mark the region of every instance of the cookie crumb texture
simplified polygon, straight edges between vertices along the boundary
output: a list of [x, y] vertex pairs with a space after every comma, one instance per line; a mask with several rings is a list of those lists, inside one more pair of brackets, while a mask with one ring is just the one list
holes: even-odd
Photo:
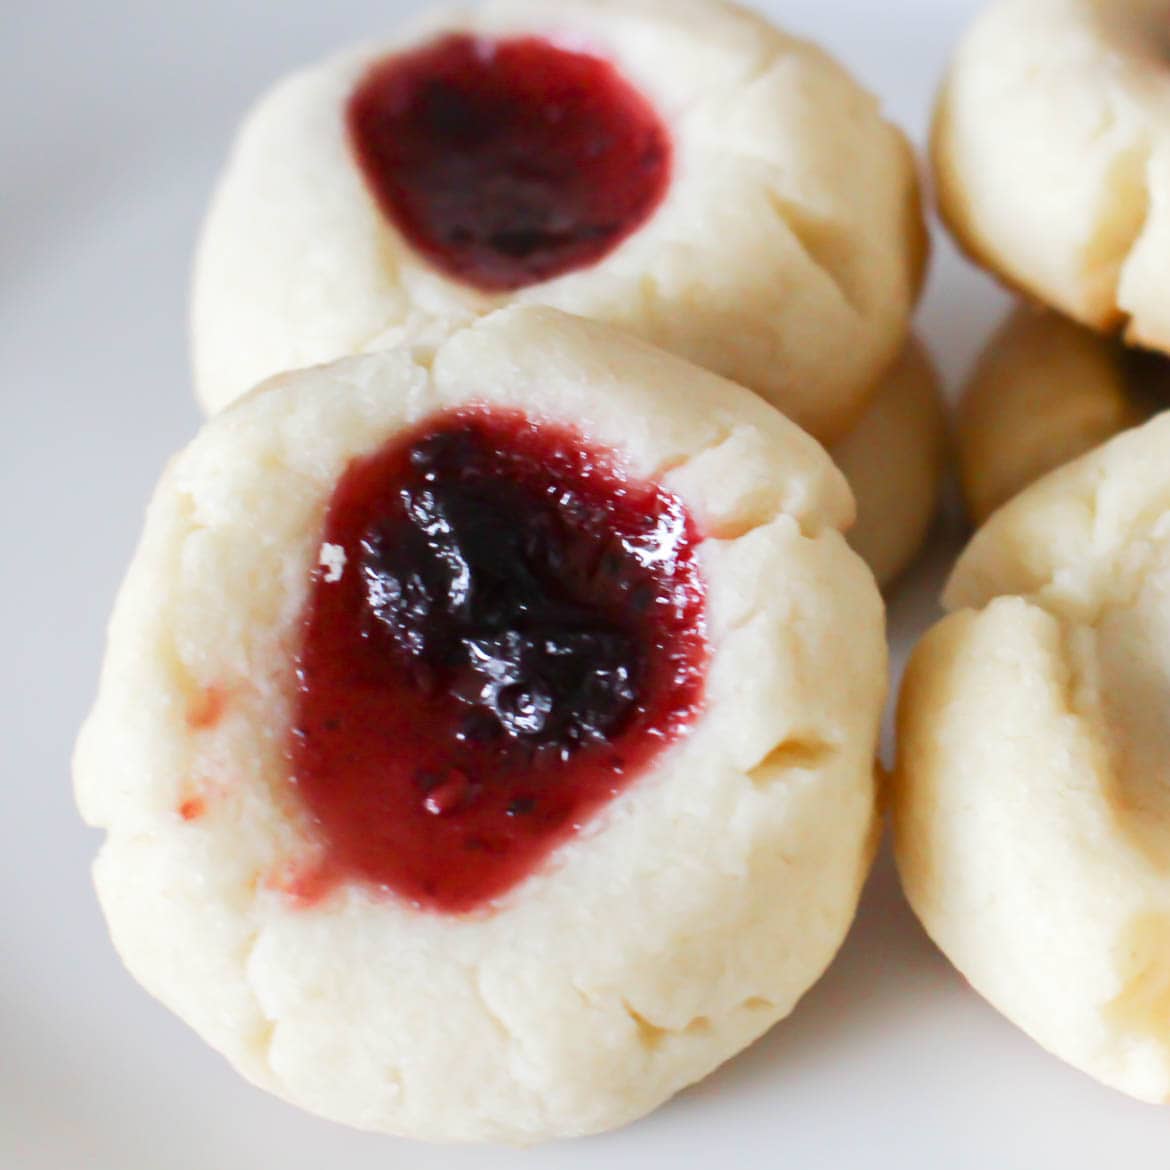
[[663, 199], [670, 181], [671, 142], [665, 127], [647, 101], [623, 79], [609, 62], [532, 37], [497, 40], [455, 34], [374, 65], [353, 93], [347, 111], [351, 142], [363, 173], [382, 210], [413, 247], [449, 276], [486, 292], [514, 291], [598, 262], [647, 220]]
[[343, 550], [350, 572], [333, 581], [318, 574], [309, 601], [304, 642], [297, 659], [298, 694], [291, 753], [295, 789], [321, 828], [334, 880], [354, 878], [382, 886], [431, 909], [452, 912], [472, 911], [523, 880], [538, 862], [641, 773], [695, 719], [701, 702], [706, 654], [697, 532], [680, 501], [652, 485], [629, 483], [609, 457], [566, 428], [537, 424], [522, 415], [471, 409], [435, 419], [348, 468], [330, 502], [325, 541]]
[[[216, 417], [168, 467], [114, 613], [99, 697], [78, 745], [75, 782], [84, 817], [107, 832], [94, 876], [113, 939], [131, 972], [253, 1081], [306, 1109], [355, 1126], [421, 1138], [524, 1142], [606, 1130], [641, 1116], [724, 1061], [786, 1015], [831, 959], [849, 926], [871, 855], [876, 821], [872, 761], [886, 680], [883, 610], [872, 576], [842, 537], [854, 511], [846, 483], [819, 445], [749, 392], [618, 332], [546, 309], [518, 308], [488, 317], [429, 352], [391, 350], [281, 377]], [[456, 632], [447, 669], [465, 684], [466, 712], [509, 761], [527, 739], [572, 749], [563, 776], [592, 773], [605, 794], [524, 876], [469, 913], [440, 913], [367, 879], [335, 881], [321, 813], [296, 790], [288, 745], [308, 714], [297, 666], [316, 668], [304, 618], [361, 583], [360, 616], [385, 651], [362, 661], [384, 679], [388, 657], [423, 671], [434, 634]], [[440, 539], [439, 497], [424, 500], [428, 460], [443, 462], [451, 420], [506, 419], [504, 439], [469, 462], [487, 477], [500, 454], [529, 442], [522, 415], [544, 455], [535, 477], [502, 477], [493, 505], [523, 516], [529, 494], [554, 483], [605, 516], [564, 543], [563, 609], [543, 614], [558, 643], [588, 634], [591, 677], [568, 671], [594, 699], [558, 711], [504, 679], [530, 649], [462, 622], [431, 624], [413, 602], [447, 597], [478, 537]], [[392, 549], [348, 492], [374, 460], [410, 452], [421, 462], [396, 465], [417, 509], [391, 514]], [[480, 776], [483, 756], [416, 793], [412, 816], [458, 838], [462, 805]], [[395, 602], [398, 538], [429, 544], [430, 569], [449, 586]], [[575, 564], [607, 524], [635, 551], [585, 584]], [[499, 764], [508, 783], [489, 799], [494, 815], [522, 817], [549, 795], [520, 789], [518, 772]], [[463, 730], [452, 706], [409, 709], [447, 742]], [[602, 777], [608, 748], [630, 737], [637, 774]], [[447, 484], [440, 510], [461, 530], [458, 484]], [[544, 573], [557, 540], [544, 538], [525, 571]], [[510, 560], [529, 556], [513, 548], [525, 524], [498, 535]], [[214, 718], [189, 719], [213, 692], [223, 697]], [[609, 453], [604, 465], [587, 472], [581, 453]], [[559, 438], [580, 437], [560, 468]], [[418, 442], [439, 427], [437, 450]]]

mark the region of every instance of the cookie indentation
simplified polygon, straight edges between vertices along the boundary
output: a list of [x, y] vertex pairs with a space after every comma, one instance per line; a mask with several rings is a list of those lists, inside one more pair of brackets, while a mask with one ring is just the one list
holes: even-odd
[[466, 912], [505, 892], [632, 780], [691, 723], [699, 708], [705, 671], [704, 590], [696, 559], [698, 536], [681, 502], [655, 485], [631, 482], [577, 434], [512, 413], [466, 410], [445, 415], [350, 467], [333, 495], [324, 540], [345, 551], [340, 577], [319, 570], [307, 611], [292, 756], [296, 788], [320, 828], [334, 874], [387, 887], [425, 907]]
[[385, 216], [415, 249], [447, 276], [489, 293], [514, 291], [599, 262], [651, 217], [669, 187], [672, 149], [668, 133], [651, 105], [607, 61], [532, 37], [493, 41], [459, 33], [383, 61], [370, 70], [349, 100], [348, 117], [351, 144], [370, 190]]

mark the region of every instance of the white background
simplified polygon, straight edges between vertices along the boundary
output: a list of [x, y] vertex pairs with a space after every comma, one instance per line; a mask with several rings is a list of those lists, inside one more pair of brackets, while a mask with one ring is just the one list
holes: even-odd
[[[736, 1167], [793, 1170], [1034, 1170], [1166, 1165], [1170, 1157], [1170, 1114], [1118, 1097], [1048, 1057], [973, 995], [916, 928], [883, 858], [844, 953], [793, 1017], [738, 1060], [646, 1121], [618, 1134], [530, 1151], [439, 1149], [353, 1133], [298, 1113], [252, 1088], [124, 975], [106, 938], [86, 872], [99, 839], [75, 817], [68, 778], [72, 738], [93, 693], [107, 614], [161, 463], [198, 425], [187, 382], [185, 316], [189, 257], [201, 212], [237, 119], [251, 100], [279, 73], [353, 40], [375, 36], [411, 5], [388, 0], [290, 0], [239, 7], [224, 0], [91, 4], [80, 0], [0, 1], [0, 531], [0, 760], [0, 1170], [361, 1170], [386, 1166], [443, 1170]], [[787, 25], [820, 38], [883, 95], [890, 113], [921, 140], [930, 101], [948, 51], [974, 4], [941, 0], [774, 0], [766, 6]], [[921, 322], [953, 385], [1002, 306], [998, 293], [941, 246]], [[955, 538], [943, 532], [931, 557], [894, 599], [892, 621], [899, 650], [932, 616], [931, 601]]]

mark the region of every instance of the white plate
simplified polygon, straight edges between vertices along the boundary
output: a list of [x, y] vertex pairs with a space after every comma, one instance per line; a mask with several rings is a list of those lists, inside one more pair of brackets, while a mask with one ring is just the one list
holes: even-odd
[[[646, 1121], [616, 1135], [519, 1154], [508, 1150], [442, 1150], [353, 1133], [305, 1116], [245, 1085], [189, 1031], [136, 987], [117, 963], [101, 923], [86, 870], [99, 840], [77, 822], [69, 790], [68, 759], [77, 725], [93, 694], [105, 620], [160, 464], [197, 425], [186, 370], [185, 308], [189, 254], [204, 201], [238, 115], [274, 75], [391, 24], [408, 5], [386, 0], [275, 0], [243, 10], [228, 0], [122, 1], [97, 8], [80, 0], [5, 6], [0, 46], [0, 327], [4, 412], [0, 474], [0, 654], [5, 786], [0, 834], [0, 1169], [11, 1170], [362, 1170], [392, 1166], [477, 1170], [524, 1164], [549, 1170], [695, 1167], [998, 1170], [1166, 1164], [1170, 1118], [1098, 1087], [1043, 1053], [970, 993], [915, 926], [883, 861], [843, 955], [792, 1018], [738, 1060]], [[945, 55], [973, 4], [924, 0], [774, 0], [776, 16], [826, 42], [883, 95], [893, 115], [920, 136]], [[951, 378], [963, 369], [1001, 306], [999, 295], [943, 247], [923, 316], [925, 332]], [[930, 561], [896, 596], [892, 621], [900, 651], [932, 615], [931, 599], [954, 542], [943, 536]]]

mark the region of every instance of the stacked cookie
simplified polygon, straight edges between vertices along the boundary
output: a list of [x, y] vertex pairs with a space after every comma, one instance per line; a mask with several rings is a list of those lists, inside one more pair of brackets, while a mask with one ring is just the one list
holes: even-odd
[[1170, 219], [1164, 182], [1170, 161], [1165, 126], [1170, 19], [1166, 4], [1133, 0], [999, 0], [978, 19], [957, 55], [938, 110], [933, 150], [944, 215], [971, 256], [1044, 307], [1017, 309], [983, 354], [962, 405], [959, 430], [965, 493], [980, 530], [954, 570], [943, 601], [951, 612], [914, 653], [901, 701], [894, 808], [898, 861], [908, 896], [930, 934], [977, 990], [1048, 1049], [1107, 1083], [1148, 1101], [1170, 1100], [1170, 1018], [1166, 966], [1170, 951], [1170, 814], [1164, 705], [1170, 692], [1170, 545], [1166, 514], [1170, 418], [1153, 416], [1165, 406], [1170, 336], [1165, 261]]
[[1025, 304], [1015, 307], [987, 343], [974, 368], [959, 404], [955, 428], [964, 500], [973, 523], [981, 524], [991, 513], [1043, 475], [1153, 416], [1170, 401], [1170, 361], [1154, 352], [1128, 346], [1116, 338], [1084, 327], [1057, 313]]
[[1137, 0], [1096, 3], [1085, 0], [1021, 0], [991, 4], [967, 34], [953, 62], [936, 111], [933, 156], [942, 215], [967, 254], [1039, 308], [1020, 308], [991, 341], [966, 395], [958, 426], [965, 495], [977, 523], [1030, 481], [1162, 408], [1160, 362], [1154, 355], [1170, 350], [1170, 311], [1166, 303], [1163, 259], [1170, 234], [1170, 210], [1159, 197], [1162, 173], [1170, 164], [1170, 144], [1163, 145], [1167, 16], [1163, 5]]
[[[853, 539], [886, 584], [916, 553], [936, 506], [945, 431], [936, 376], [920, 344], [907, 345], [908, 319], [920, 292], [928, 252], [912, 152], [865, 92], [817, 47], [790, 37], [743, 10], [709, 2], [582, 0], [549, 13], [539, 3], [490, 3], [474, 11], [429, 16], [391, 42], [338, 55], [279, 84], [246, 120], [213, 202], [197, 258], [192, 297], [196, 395], [213, 413], [266, 377], [352, 353], [437, 342], [458, 327], [510, 305], [544, 305], [612, 325], [752, 389], [826, 445], [840, 444], [840, 462], [858, 492], [860, 517]], [[887, 458], [891, 421], [909, 429], [896, 461]], [[482, 44], [503, 39], [513, 47], [480, 61]], [[545, 35], [555, 38], [545, 62], [537, 45]], [[548, 81], [576, 57], [572, 75]], [[576, 55], [554, 47], [561, 42], [588, 50]]]
[[133, 973], [255, 1082], [315, 1112], [361, 1127], [430, 1138], [525, 1141], [601, 1130], [636, 1118], [708, 1072], [786, 1015], [831, 959], [850, 924], [877, 838], [873, 758], [886, 677], [882, 603], [872, 574], [843, 537], [856, 512], [847, 481], [816, 440], [830, 443], [862, 497], [859, 547], [888, 580], [922, 539], [938, 480], [942, 426], [933, 371], [907, 332], [926, 257], [912, 153], [867, 93], [818, 49], [716, 0], [493, 0], [480, 9], [430, 18], [383, 45], [343, 55], [281, 83], [247, 121], [214, 201], [196, 264], [193, 343], [198, 397], [214, 416], [163, 476], [114, 616], [99, 698], [77, 749], [77, 794], [86, 819], [108, 831], [95, 873], [114, 940]]

